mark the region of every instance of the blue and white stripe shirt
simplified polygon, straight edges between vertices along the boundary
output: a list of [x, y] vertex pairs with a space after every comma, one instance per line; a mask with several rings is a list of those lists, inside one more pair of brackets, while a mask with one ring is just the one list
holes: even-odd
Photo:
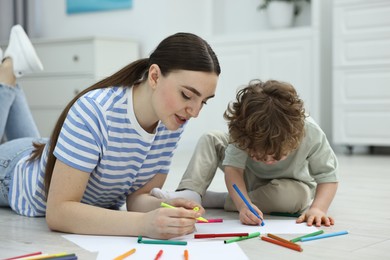
[[[133, 106], [132, 88], [120, 87], [113, 87], [90, 91], [75, 103], [70, 110], [62, 128], [54, 153], [57, 159], [70, 166], [91, 174], [81, 202], [101, 207], [116, 209], [124, 204], [127, 196], [142, 187], [158, 173], [168, 174], [172, 156], [183, 131], [183, 126], [175, 131], [169, 131], [160, 121], [154, 134], [149, 134], [139, 125], [134, 113]], [[15, 171], [24, 171], [39, 172], [33, 181], [23, 177], [13, 185], [18, 191], [25, 185], [19, 182], [33, 182], [38, 186], [34, 194], [25, 194], [25, 201], [16, 210], [19, 214], [31, 216], [42, 216], [45, 212], [45, 202], [43, 184], [44, 168], [47, 157], [47, 150], [40, 161], [19, 163]]]

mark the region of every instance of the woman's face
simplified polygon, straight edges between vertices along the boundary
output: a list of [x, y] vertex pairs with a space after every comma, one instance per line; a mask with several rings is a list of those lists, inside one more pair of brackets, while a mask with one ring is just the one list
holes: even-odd
[[159, 120], [170, 130], [175, 130], [191, 118], [198, 116], [200, 111], [210, 98], [214, 97], [218, 80], [218, 76], [214, 73], [183, 70], [177, 70], [179, 71], [174, 71], [165, 76], [159, 75], [153, 88], [154, 92], [152, 98], [152, 105]]

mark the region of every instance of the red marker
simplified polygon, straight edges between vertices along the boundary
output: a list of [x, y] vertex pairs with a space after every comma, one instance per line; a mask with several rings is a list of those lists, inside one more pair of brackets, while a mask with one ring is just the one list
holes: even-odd
[[24, 258], [28, 257], [33, 256], [41, 255], [43, 253], [41, 252], [33, 252], [35, 253], [31, 253], [23, 255], [13, 257], [4, 259], [5, 260], [10, 260]]
[[198, 220], [196, 223], [219, 223], [223, 222], [223, 219], [221, 218], [217, 218], [215, 219], [208, 219], [208, 222]]
[[196, 239], [209, 238], [226, 237], [236, 237], [247, 236], [250, 234], [248, 233], [224, 233], [220, 234], [195, 234], [194, 237]]
[[161, 255], [162, 257], [163, 251], [164, 250], [159, 250], [159, 251], [156, 256], [154, 260], [156, 260], [160, 259]]

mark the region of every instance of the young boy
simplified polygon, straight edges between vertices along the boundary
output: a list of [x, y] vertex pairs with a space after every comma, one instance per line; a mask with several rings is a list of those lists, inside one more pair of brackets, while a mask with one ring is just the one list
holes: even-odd
[[[162, 198], [182, 197], [200, 202], [201, 198], [204, 207], [222, 207], [230, 211], [238, 210], [240, 219], [243, 224], [256, 225], [261, 224], [261, 219], [251, 212], [233, 188], [233, 184], [237, 185], [256, 212], [263, 218], [263, 213], [277, 212], [292, 213], [301, 213], [296, 223], [306, 222], [309, 226], [334, 225], [334, 219], [326, 214], [336, 192], [338, 184], [337, 169], [338, 165], [336, 156], [330, 146], [324, 133], [312, 118], [305, 115], [303, 102], [299, 97], [293, 86], [287, 83], [271, 80], [266, 82], [254, 81], [237, 93], [236, 100], [229, 105], [224, 115], [229, 127], [229, 135], [223, 132], [215, 131], [205, 134], [200, 138], [190, 162], [176, 192], [163, 191], [157, 188], [151, 191], [154, 196]], [[218, 166], [224, 171], [228, 194], [206, 191], [214, 176]]]

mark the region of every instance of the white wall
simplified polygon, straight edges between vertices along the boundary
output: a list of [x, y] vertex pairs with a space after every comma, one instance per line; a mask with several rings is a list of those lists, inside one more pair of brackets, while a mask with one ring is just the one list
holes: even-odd
[[210, 34], [209, 9], [210, 11], [208, 0], [134, 0], [132, 9], [116, 10], [105, 12], [97, 12], [67, 15], [66, 12], [65, 0], [41, 0], [41, 7], [42, 17], [41, 21], [42, 33], [41, 37], [48, 38], [58, 38], [90, 35], [127, 37], [132, 38], [140, 42], [143, 56], [147, 56], [163, 38], [179, 31], [186, 31], [195, 33], [205, 37]]
[[[257, 9], [262, 0], [133, 0], [133, 7], [130, 9], [66, 15], [66, 0], [28, 0], [33, 3], [32, 13], [31, 36], [37, 38], [63, 38], [83, 36], [110, 36], [131, 38], [137, 40], [141, 47], [141, 56], [146, 57], [164, 37], [179, 31], [196, 33], [212, 43], [215, 38], [226, 35], [240, 39], [241, 35], [256, 32], [261, 32], [268, 29], [265, 12]], [[247, 83], [253, 77], [242, 80], [249, 73], [245, 70], [237, 77], [227, 82], [222, 74], [218, 87], [215, 99], [210, 101], [201, 112], [200, 118], [191, 120], [181, 142], [180, 149], [187, 149], [195, 144], [199, 136], [207, 129], [215, 128], [226, 129], [226, 125], [222, 117], [223, 112], [227, 104], [226, 100], [233, 99], [235, 95], [235, 90], [242, 85]], [[310, 25], [310, 9], [305, 9], [296, 21], [295, 26]], [[0, 17], [4, 11], [0, 9]], [[222, 63], [222, 73], [224, 73], [224, 67]], [[14, 1], [12, 0], [0, 0], [1, 1]]]

